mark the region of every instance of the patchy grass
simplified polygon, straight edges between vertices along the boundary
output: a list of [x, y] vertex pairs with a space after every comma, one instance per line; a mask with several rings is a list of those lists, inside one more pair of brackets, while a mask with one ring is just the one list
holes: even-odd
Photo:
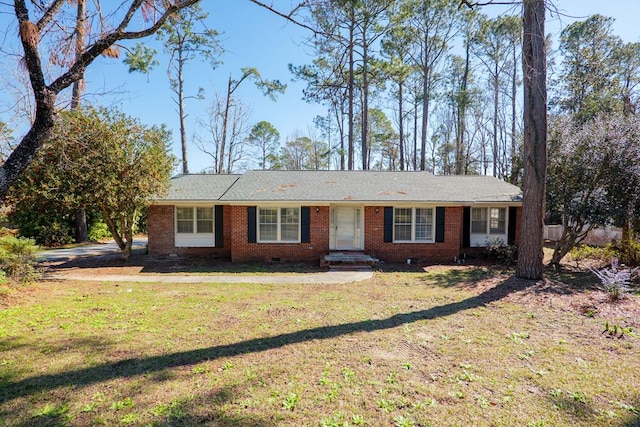
[[[449, 426], [472, 425], [515, 426], [631, 426], [640, 424], [640, 339], [637, 334], [638, 297], [632, 295], [622, 304], [605, 308], [606, 298], [587, 287], [567, 285], [571, 292], [558, 293], [559, 280], [536, 283], [519, 281], [485, 267], [432, 267], [425, 271], [376, 273], [372, 280], [347, 285], [151, 284], [41, 283], [25, 302], [0, 310], [0, 418], [4, 425], [156, 425], [274, 426], [279, 425], [339, 426]], [[623, 339], [602, 333], [605, 320], [629, 329]], [[600, 309], [590, 317], [573, 304], [586, 298]]]

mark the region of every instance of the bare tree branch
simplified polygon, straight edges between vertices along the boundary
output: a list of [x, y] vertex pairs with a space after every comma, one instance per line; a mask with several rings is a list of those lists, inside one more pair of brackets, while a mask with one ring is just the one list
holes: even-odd
[[253, 3], [268, 10], [273, 13], [301, 27], [309, 30], [316, 34], [319, 32], [310, 26], [294, 18], [295, 13], [301, 8], [309, 5], [308, 1], [306, 0], [300, 3], [295, 7], [288, 13], [282, 12], [276, 9], [272, 6], [268, 5], [261, 1], [257, 0], [248, 0]]

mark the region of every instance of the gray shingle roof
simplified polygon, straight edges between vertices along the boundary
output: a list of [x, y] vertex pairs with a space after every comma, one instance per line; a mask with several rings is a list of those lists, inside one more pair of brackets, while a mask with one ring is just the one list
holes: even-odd
[[162, 201], [204, 201], [219, 200], [224, 194], [238, 179], [241, 175], [186, 174], [188, 175], [178, 175], [172, 178], [168, 194]]
[[183, 175], [172, 179], [172, 186], [169, 195], [163, 200], [216, 200], [235, 203], [244, 202], [362, 202], [382, 203], [395, 202], [432, 202], [469, 204], [474, 203], [502, 202], [521, 203], [521, 190], [517, 187], [492, 177], [484, 176], [436, 176], [426, 172], [326, 171], [250, 171], [243, 175]]

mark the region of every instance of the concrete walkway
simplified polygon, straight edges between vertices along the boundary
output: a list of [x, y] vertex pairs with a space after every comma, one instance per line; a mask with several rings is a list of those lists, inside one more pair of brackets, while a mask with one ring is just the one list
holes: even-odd
[[[273, 284], [336, 284], [356, 282], [366, 280], [373, 276], [373, 272], [369, 269], [343, 271], [339, 270], [317, 273], [282, 275], [197, 275], [193, 274], [185, 275], [151, 274], [124, 275], [110, 274], [94, 275], [85, 275], [76, 270], [68, 272], [59, 272], [46, 274], [45, 278], [51, 280], [68, 280], [110, 282], [147, 282], [170, 283], [250, 283]], [[84, 245], [66, 249], [53, 249], [39, 252], [38, 256], [42, 261], [51, 262], [63, 262], [78, 258], [99, 256], [121, 252], [115, 242]], [[132, 250], [145, 250], [147, 243], [147, 238], [136, 238], [133, 243]]]
[[243, 283], [276, 284], [341, 284], [362, 281], [370, 278], [374, 275], [370, 269], [360, 271], [332, 271], [316, 273], [285, 275], [171, 275], [148, 274], [132, 275], [85, 275], [76, 272], [47, 274], [46, 278], [52, 280], [68, 280], [110, 282], [137, 282], [170, 283]]

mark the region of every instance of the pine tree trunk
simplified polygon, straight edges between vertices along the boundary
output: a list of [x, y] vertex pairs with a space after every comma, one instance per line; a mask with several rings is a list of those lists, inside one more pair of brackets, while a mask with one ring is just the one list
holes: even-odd
[[400, 166], [400, 170], [403, 171], [405, 170], [405, 163], [404, 142], [404, 138], [403, 103], [403, 83], [401, 80], [399, 83], [398, 107], [399, 113], [398, 121], [399, 123], [399, 146]]
[[545, 18], [545, 0], [524, 0], [523, 70], [524, 76], [524, 154], [523, 201], [520, 244], [516, 274], [520, 278], [537, 280], [542, 278], [543, 270], [543, 223], [545, 203], [546, 161], [547, 107], [545, 40], [544, 26]]
[[[75, 49], [76, 60], [78, 60], [84, 51], [86, 18], [86, 0], [77, 0], [77, 6], [76, 29], [76, 51]], [[88, 228], [86, 214], [84, 208], [80, 208], [76, 213], [75, 218], [75, 243], [82, 243], [88, 241]], [[72, 91], [72, 97], [70, 107], [71, 110], [79, 109], [85, 80], [81, 78], [73, 82]]]

